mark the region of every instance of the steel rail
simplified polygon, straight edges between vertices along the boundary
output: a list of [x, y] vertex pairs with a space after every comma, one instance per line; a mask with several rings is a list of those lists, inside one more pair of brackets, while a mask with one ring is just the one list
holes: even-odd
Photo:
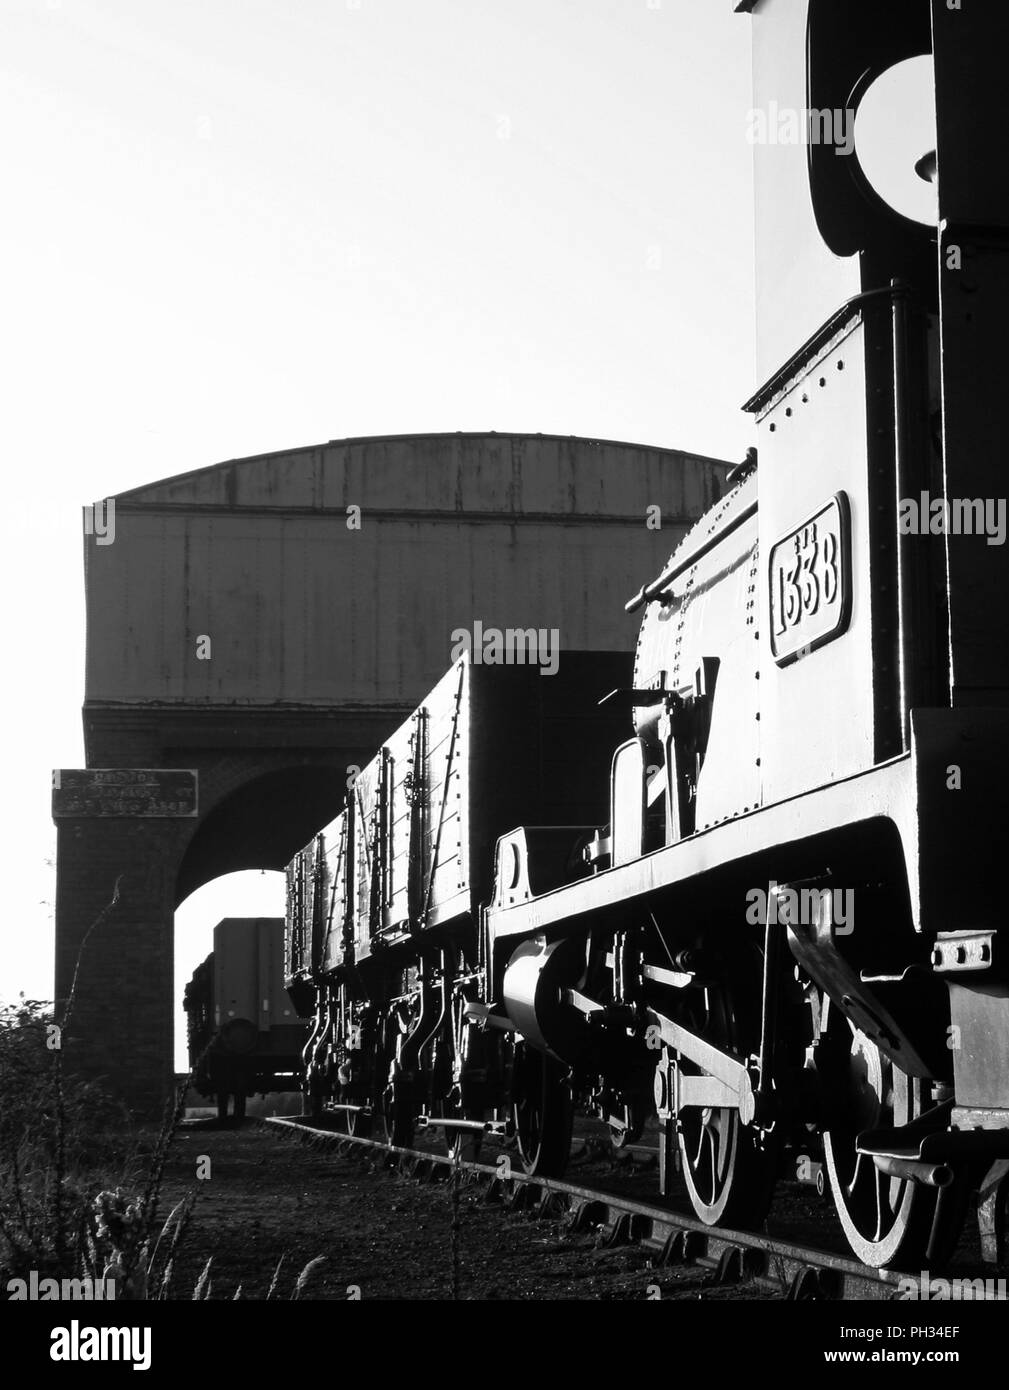
[[502, 1200], [514, 1208], [536, 1209], [544, 1216], [562, 1216], [571, 1232], [600, 1228], [600, 1245], [636, 1244], [657, 1254], [657, 1265], [694, 1265], [714, 1271], [720, 1283], [753, 1282], [770, 1293], [792, 1299], [896, 1300], [903, 1274], [886, 1269], [872, 1269], [849, 1258], [756, 1233], [709, 1226], [676, 1211], [557, 1179], [526, 1174], [513, 1168], [461, 1160], [321, 1128], [291, 1116], [264, 1118], [264, 1122], [292, 1133], [337, 1144], [346, 1155], [354, 1149], [383, 1156], [400, 1171], [419, 1180], [435, 1180], [458, 1169], [489, 1186], [487, 1200]]

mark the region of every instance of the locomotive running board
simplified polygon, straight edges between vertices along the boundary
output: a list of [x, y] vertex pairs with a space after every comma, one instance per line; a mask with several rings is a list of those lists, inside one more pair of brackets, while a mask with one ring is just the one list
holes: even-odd
[[[542, 933], [551, 940], [588, 925], [614, 929], [626, 924], [628, 909], [646, 909], [660, 897], [710, 874], [763, 860], [766, 865], [779, 850], [793, 854], [813, 840], [888, 821], [898, 834], [906, 875], [911, 919], [916, 929], [932, 936], [948, 929], [950, 921], [997, 922], [1004, 915], [996, 879], [983, 873], [948, 873], [950, 861], [969, 865], [977, 861], [976, 837], [968, 804], [934, 790], [943, 787], [950, 763], [969, 769], [977, 805], [999, 803], [996, 789], [1009, 777], [1009, 711], [973, 707], [963, 710], [924, 708], [911, 710], [912, 750], [874, 767], [807, 792], [757, 808], [633, 860], [508, 905], [500, 883], [485, 914], [491, 943]], [[986, 854], [1009, 852], [1009, 831], [999, 832]]]
[[556, 937], [565, 926], [583, 918], [603, 919], [625, 913], [628, 904], [649, 899], [701, 875], [850, 826], [882, 818], [891, 820], [900, 832], [909, 871], [916, 860], [917, 824], [909, 821], [908, 810], [913, 801], [915, 767], [910, 754], [903, 754], [890, 762], [822, 788], [744, 814], [636, 859], [546, 892], [537, 898], [507, 906], [487, 908], [487, 922], [494, 940], [545, 932]]

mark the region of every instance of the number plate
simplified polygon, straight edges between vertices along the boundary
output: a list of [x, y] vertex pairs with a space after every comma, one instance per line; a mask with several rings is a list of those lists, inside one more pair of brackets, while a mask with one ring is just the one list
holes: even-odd
[[796, 660], [841, 634], [847, 628], [851, 605], [849, 511], [846, 495], [840, 492], [795, 529], [776, 543], [771, 549], [769, 571], [770, 587], [771, 651], [779, 666]]

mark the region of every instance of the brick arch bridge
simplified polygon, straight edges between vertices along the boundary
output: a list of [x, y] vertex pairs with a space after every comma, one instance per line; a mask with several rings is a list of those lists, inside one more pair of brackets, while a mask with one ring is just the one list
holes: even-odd
[[[220, 464], [126, 492], [86, 510], [84, 544], [87, 632], [84, 726], [85, 768], [54, 773], [53, 810], [57, 826], [56, 1000], [62, 1010], [81, 954], [67, 1043], [67, 1067], [102, 1076], [140, 1112], [161, 1107], [172, 1081], [173, 917], [176, 906], [202, 883], [240, 868], [278, 868], [341, 807], [349, 764], [364, 764], [449, 665], [453, 629], [473, 626], [558, 628], [561, 650], [621, 652], [632, 653], [637, 625], [623, 613], [623, 602], [660, 568], [688, 524], [718, 497], [728, 464], [672, 450], [575, 438], [490, 433], [355, 439]], [[110, 900], [117, 880], [120, 899], [80, 952], [86, 930]], [[647, 508], [661, 507], [661, 530], [646, 527]]]

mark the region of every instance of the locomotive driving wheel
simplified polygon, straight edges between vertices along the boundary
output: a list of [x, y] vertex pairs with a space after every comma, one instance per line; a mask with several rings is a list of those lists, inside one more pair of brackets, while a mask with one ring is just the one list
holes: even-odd
[[[775, 1172], [775, 1157], [769, 1137], [742, 1123], [738, 1108], [692, 1106], [680, 1110], [678, 1135], [683, 1175], [691, 1203], [699, 1219], [707, 1225], [723, 1224], [745, 1230], [759, 1227], [765, 1219], [771, 1201]], [[739, 993], [726, 983], [707, 985], [691, 1002], [690, 1028], [718, 1046], [738, 1053], [748, 1034], [739, 1015]], [[692, 1063], [682, 1059], [676, 1064], [684, 1075], [696, 1075], [700, 1070]]]
[[961, 1176], [947, 1188], [935, 1188], [881, 1173], [870, 1155], [856, 1153], [857, 1137], [862, 1131], [902, 1126], [916, 1119], [927, 1106], [927, 1081], [912, 1077], [895, 1066], [865, 1034], [858, 1030], [830, 1000], [824, 999], [819, 1065], [829, 1109], [828, 1126], [823, 1135], [825, 1159], [836, 1210], [848, 1242], [859, 1260], [872, 1267], [887, 1266], [914, 1270], [945, 1263], [955, 1247], [966, 1207], [967, 1186]]
[[515, 1048], [512, 1073], [511, 1110], [520, 1161], [526, 1173], [560, 1177], [566, 1168], [570, 1149], [573, 1119], [573, 1100], [566, 1067], [552, 1058], [521, 1041]]

